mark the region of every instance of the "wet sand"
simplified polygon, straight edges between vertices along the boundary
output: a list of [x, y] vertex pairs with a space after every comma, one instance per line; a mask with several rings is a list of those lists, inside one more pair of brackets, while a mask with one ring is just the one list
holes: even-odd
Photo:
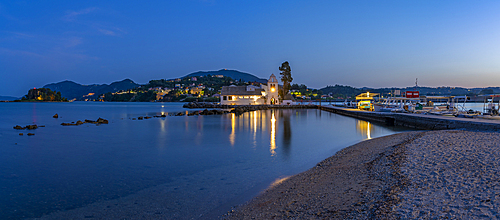
[[500, 217], [500, 136], [497, 132], [451, 131], [407, 132], [365, 141], [344, 149], [306, 172], [296, 175], [269, 189], [243, 206], [237, 208], [222, 218], [228, 219], [416, 219], [440, 219], [444, 218], [459, 219], [496, 219]]

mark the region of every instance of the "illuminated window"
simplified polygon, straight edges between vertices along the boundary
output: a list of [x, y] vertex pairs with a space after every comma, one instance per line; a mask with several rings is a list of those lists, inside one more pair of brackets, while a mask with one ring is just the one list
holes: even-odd
[[232, 100], [234, 98], [232, 96], [228, 96], [228, 100]]
[[250, 97], [248, 96], [244, 96], [245, 99], [248, 99]]

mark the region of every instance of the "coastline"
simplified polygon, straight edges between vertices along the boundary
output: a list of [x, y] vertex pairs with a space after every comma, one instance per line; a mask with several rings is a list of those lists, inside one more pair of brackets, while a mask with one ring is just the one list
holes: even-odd
[[307, 171], [293, 176], [268, 190], [222, 217], [224, 219], [365, 219], [450, 218], [455, 219], [500, 218], [500, 187], [498, 183], [500, 172], [500, 154], [498, 150], [500, 138], [497, 132], [479, 132], [459, 130], [445, 130], [443, 131], [420, 131], [401, 133], [364, 141], [346, 148]]

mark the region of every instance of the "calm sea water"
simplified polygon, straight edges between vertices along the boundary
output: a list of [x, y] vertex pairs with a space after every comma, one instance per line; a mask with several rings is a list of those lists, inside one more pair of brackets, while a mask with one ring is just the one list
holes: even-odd
[[[145, 120], [131, 120], [140, 116], [151, 116], [186, 111], [180, 103], [108, 103], [75, 102], [71, 103], [0, 103], [0, 216], [7, 219], [38, 217], [57, 211], [71, 210], [97, 202], [116, 199], [132, 195], [142, 190], [158, 186], [169, 186], [164, 189], [175, 191], [170, 199], [175, 201], [172, 211], [180, 218], [195, 218], [199, 216], [222, 215], [234, 206], [244, 202], [268, 186], [275, 180], [304, 171], [343, 148], [363, 140], [400, 132], [393, 127], [386, 127], [351, 118], [313, 109], [305, 110], [272, 110], [249, 112], [238, 116], [233, 114], [206, 116], [170, 116]], [[110, 123], [97, 126], [92, 124], [66, 127], [60, 123], [88, 119], [95, 120], [100, 117], [108, 119]], [[33, 131], [19, 131], [12, 128], [16, 125], [24, 126], [29, 124], [46, 125]], [[61, 118], [51, 118], [56, 112]], [[35, 136], [27, 136], [27, 132], [33, 132]]]

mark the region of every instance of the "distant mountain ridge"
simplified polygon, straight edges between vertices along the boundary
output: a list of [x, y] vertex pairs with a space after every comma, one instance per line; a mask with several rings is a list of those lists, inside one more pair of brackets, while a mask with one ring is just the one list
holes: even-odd
[[[51, 89], [52, 91], [56, 91], [61, 92], [62, 96], [70, 100], [76, 99], [77, 100], [82, 100], [90, 93], [94, 93], [96, 96], [110, 92], [116, 92], [122, 90], [127, 90], [139, 87], [141, 85], [136, 83], [129, 79], [125, 79], [125, 80], [114, 82], [110, 84], [100, 84], [84, 85], [67, 80], [61, 82], [48, 84], [42, 87]], [[254, 82], [267, 83], [267, 79], [259, 78], [251, 74], [242, 72], [235, 70], [222, 69], [217, 71], [200, 71], [189, 74], [181, 78], [200, 76], [215, 75], [222, 75], [231, 78], [235, 80], [240, 80], [248, 82]]]
[[56, 83], [47, 84], [42, 88], [48, 88], [52, 90], [52, 91], [56, 91], [61, 92], [61, 95], [69, 100], [75, 99], [79, 100], [90, 93], [95, 93], [93, 94], [98, 95], [110, 92], [116, 92], [122, 90], [126, 90], [135, 88], [141, 85], [136, 83], [129, 79], [124, 79], [124, 80], [111, 83], [112, 84], [100, 84], [84, 85], [76, 83], [72, 81], [68, 81], [68, 80]]
[[21, 98], [9, 96], [0, 96], [0, 101], [11, 101], [20, 99]]
[[240, 80], [248, 82], [254, 82], [267, 83], [268, 80], [266, 79], [259, 78], [251, 74], [242, 72], [236, 70], [232, 70], [223, 69], [216, 71], [200, 71], [189, 74], [182, 78], [189, 77], [201, 76], [214, 75], [221, 75], [229, 77], [235, 80]]

